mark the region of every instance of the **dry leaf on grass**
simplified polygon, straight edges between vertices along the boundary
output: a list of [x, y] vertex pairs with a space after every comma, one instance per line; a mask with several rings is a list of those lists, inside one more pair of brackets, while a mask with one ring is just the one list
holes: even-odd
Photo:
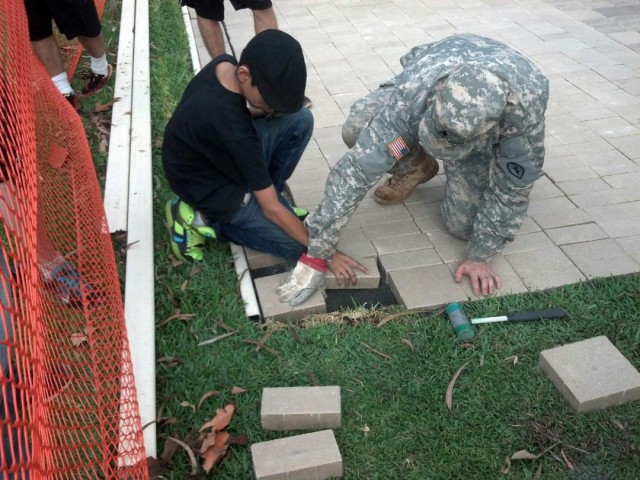
[[216, 442], [216, 438], [217, 432], [215, 431], [211, 431], [211, 432], [204, 435], [204, 438], [200, 447], [200, 453], [205, 453], [209, 447], [214, 446]]
[[619, 421], [616, 419], [612, 419], [612, 421], [616, 427], [617, 427], [621, 430], [625, 430], [625, 428], [623, 424]]
[[367, 344], [363, 342], [360, 342], [363, 347], [364, 347], [368, 350], [388, 360], [391, 360], [392, 358], [391, 356], [385, 353], [379, 351], [375, 349]]
[[194, 319], [196, 315], [195, 314], [191, 314], [181, 313], [179, 311], [175, 311], [177, 312], [175, 313], [156, 325], [156, 328], [159, 328], [165, 325], [171, 321], [176, 319], [183, 320], [190, 320]]
[[235, 395], [243, 393], [245, 393], [247, 390], [243, 388], [235, 386], [233, 386], [231, 390], [231, 394]]
[[231, 420], [233, 416], [235, 410], [235, 406], [230, 403], [225, 405], [223, 409], [217, 409], [215, 417], [211, 420], [203, 425], [199, 430], [201, 432], [206, 429], [210, 428], [215, 431], [220, 431], [227, 427]]
[[237, 332], [227, 332], [229, 333], [222, 334], [215, 337], [211, 339], [203, 341], [199, 343], [198, 342], [198, 346], [203, 346], [212, 344], [220, 340], [235, 334]]
[[521, 450], [516, 452], [511, 456], [511, 460], [536, 460], [538, 457], [538, 455], [533, 454], [529, 452], [526, 450]]
[[147, 460], [147, 466], [149, 478], [151, 480], [162, 479], [167, 467], [168, 466], [161, 461], [153, 457], [147, 457], [146, 462]]
[[232, 328], [222, 321], [218, 321], [217, 324], [219, 326], [230, 332], [232, 332], [230, 331], [236, 332], [236, 329]]
[[201, 455], [204, 459], [202, 467], [208, 473], [223, 459], [226, 454], [229, 445], [228, 441], [230, 436], [228, 432], [223, 432], [217, 433], [215, 440], [215, 444], [211, 446], [203, 453]]
[[534, 476], [534, 480], [540, 480], [542, 474], [543, 464], [541, 461], [536, 472]]
[[462, 365], [454, 375], [449, 384], [446, 391], [445, 398], [445, 402], [449, 410], [453, 409], [452, 408], [452, 397], [453, 389], [458, 378], [464, 369], [471, 361], [467, 361], [464, 365]]
[[99, 147], [99, 152], [102, 153], [106, 153], [108, 150], [109, 142], [109, 138], [106, 136], [102, 135], [100, 136]]
[[158, 364], [164, 364], [169, 368], [174, 368], [181, 363], [182, 363], [182, 360], [177, 357], [165, 356], [166, 357], [161, 357], [156, 360], [157, 365]]
[[182, 265], [183, 263], [182, 261], [177, 259], [174, 255], [171, 254], [167, 256], [171, 264], [174, 268]]
[[183, 448], [188, 454], [191, 466], [191, 475], [196, 475], [198, 470], [198, 464], [195, 456], [191, 448], [184, 442], [173, 437], [168, 437], [168, 441], [172, 441], [175, 442]]
[[149, 426], [157, 423], [159, 427], [160, 426], [172, 424], [177, 424], [177, 418], [175, 417], [160, 417], [155, 419], [148, 422], [142, 426], [142, 430], [144, 430]]
[[196, 409], [196, 407], [193, 403], [186, 401], [184, 401], [180, 403], [180, 406], [184, 407], [188, 407], [193, 409], [195, 413]]
[[401, 341], [408, 346], [411, 351], [414, 352], [415, 350], [415, 348], [413, 344], [410, 340], [402, 338]]
[[120, 97], [116, 97], [104, 104], [97, 102], [95, 106], [93, 111], [97, 113], [99, 113], [109, 111], [112, 109], [114, 103], [120, 100]]
[[536, 460], [540, 458], [545, 454], [560, 444], [557, 442], [544, 450], [538, 454], [533, 454], [525, 450], [520, 450], [516, 452], [511, 456], [511, 460]]
[[[416, 308], [418, 309], [409, 310], [389, 315], [383, 318], [377, 325], [378, 329], [387, 323], [396, 319], [404, 316], [417, 314], [420, 313], [424, 313], [432, 310], [428, 308]], [[443, 309], [440, 313], [441, 313], [445, 310]], [[437, 316], [439, 313], [436, 313]]]
[[212, 396], [218, 396], [222, 393], [220, 391], [212, 390], [211, 390], [202, 395], [197, 405], [197, 410], [199, 410], [203, 403], [206, 399], [211, 397]]
[[202, 466], [205, 472], [209, 473], [226, 456], [229, 445], [232, 444], [231, 439], [236, 444], [246, 444], [246, 436], [233, 437], [224, 430], [229, 424], [235, 411], [235, 406], [229, 403], [222, 409], [217, 409], [215, 417], [200, 428], [200, 433], [207, 429], [212, 429], [208, 432], [205, 432], [202, 436], [203, 439], [200, 448], [201, 455], [204, 459]]
[[501, 469], [501, 473], [506, 475], [507, 474], [509, 473], [511, 466], [511, 462], [509, 457], [506, 457], [505, 459], [505, 463]]
[[561, 455], [566, 465], [569, 470], [574, 470], [574, 467], [572, 463], [568, 457], [565, 453], [564, 450], [561, 450]]
[[172, 459], [176, 452], [179, 446], [176, 442], [170, 441], [166, 441], [162, 452], [159, 458], [161, 461], [168, 464]]
[[515, 356], [511, 356], [504, 359], [506, 361], [513, 362], [513, 365], [516, 365], [518, 361], [518, 357], [516, 354]]

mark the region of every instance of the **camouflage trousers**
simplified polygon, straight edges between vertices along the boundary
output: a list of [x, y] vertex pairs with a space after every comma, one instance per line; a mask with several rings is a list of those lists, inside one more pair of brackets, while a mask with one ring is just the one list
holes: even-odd
[[[346, 226], [361, 201], [382, 176], [370, 178], [359, 163], [357, 156], [345, 155], [335, 166], [330, 173], [325, 186], [323, 200], [305, 221], [309, 234], [309, 243], [308, 252], [311, 256], [329, 260], [335, 253], [342, 229]], [[445, 223], [452, 234], [466, 240], [470, 238], [477, 213], [485, 191], [489, 185], [489, 173], [493, 155], [492, 151], [474, 153], [462, 159], [443, 163], [446, 176], [445, 193], [441, 210]], [[354, 146], [361, 131], [377, 111], [389, 98], [392, 88], [379, 88], [352, 105], [349, 116], [342, 129], [342, 136], [345, 143], [349, 148]], [[417, 153], [393, 164], [388, 173], [399, 175], [415, 169], [419, 159]]]

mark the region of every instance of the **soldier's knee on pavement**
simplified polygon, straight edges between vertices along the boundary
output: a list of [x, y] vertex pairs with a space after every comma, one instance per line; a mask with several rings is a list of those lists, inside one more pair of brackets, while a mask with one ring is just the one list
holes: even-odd
[[446, 226], [449, 232], [454, 236], [465, 241], [469, 240], [473, 230], [473, 218], [463, 215], [448, 215], [443, 207], [441, 211]]
[[343, 126], [342, 131], [342, 138], [345, 144], [350, 150], [355, 144], [359, 135], [361, 128], [357, 127], [347, 119], [347, 120]]

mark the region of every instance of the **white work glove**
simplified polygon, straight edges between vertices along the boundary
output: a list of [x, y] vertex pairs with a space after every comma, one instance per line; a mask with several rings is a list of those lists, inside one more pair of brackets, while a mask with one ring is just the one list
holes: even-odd
[[275, 290], [281, 303], [289, 303], [292, 307], [296, 307], [306, 301], [317, 290], [324, 290], [325, 286], [325, 275], [327, 267], [327, 262], [321, 259], [310, 257], [305, 253], [299, 259], [296, 265], [285, 282]]

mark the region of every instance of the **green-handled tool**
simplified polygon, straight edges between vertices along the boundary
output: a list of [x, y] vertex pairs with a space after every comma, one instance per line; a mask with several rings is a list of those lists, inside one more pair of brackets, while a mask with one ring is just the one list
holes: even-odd
[[567, 315], [565, 310], [561, 308], [552, 308], [550, 309], [510, 313], [503, 316], [499, 316], [470, 319], [471, 324], [480, 324], [498, 322], [521, 322], [534, 321], [546, 319], [557, 319], [566, 317]]

